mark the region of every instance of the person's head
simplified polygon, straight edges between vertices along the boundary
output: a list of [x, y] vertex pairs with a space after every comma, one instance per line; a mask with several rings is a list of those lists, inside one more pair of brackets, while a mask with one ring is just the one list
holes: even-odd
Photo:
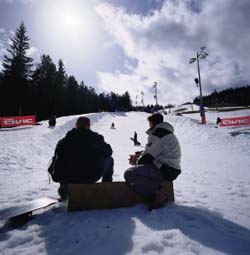
[[151, 128], [155, 127], [156, 125], [163, 122], [163, 115], [159, 113], [156, 113], [148, 117], [148, 119], [150, 127]]
[[90, 119], [86, 117], [79, 117], [76, 122], [76, 128], [80, 128], [82, 127], [88, 129], [90, 129]]

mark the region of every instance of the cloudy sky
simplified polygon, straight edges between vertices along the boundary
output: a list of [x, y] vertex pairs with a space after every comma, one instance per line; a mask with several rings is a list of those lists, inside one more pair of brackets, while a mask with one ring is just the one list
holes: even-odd
[[169, 103], [179, 104], [192, 100], [200, 93], [193, 80], [197, 75], [197, 63], [189, 64], [189, 59], [195, 56], [202, 46], [206, 46], [209, 54], [207, 58], [200, 61], [202, 87], [204, 94], [234, 86], [242, 86], [250, 84], [250, 0], [244, 0], [88, 0], [0, 0], [0, 71], [3, 57], [9, 44], [9, 40], [22, 20], [26, 25], [31, 47], [29, 53], [34, 59], [34, 63], [38, 62], [42, 54], [49, 54], [56, 64], [60, 58], [65, 62], [67, 73], [75, 76], [79, 82], [83, 80], [86, 84], [94, 87], [98, 92], [111, 91], [122, 93], [129, 91], [133, 100], [138, 96], [139, 102], [143, 91], [145, 104], [154, 103], [154, 93], [153, 84], [157, 81], [158, 89], [159, 103], [165, 105]]

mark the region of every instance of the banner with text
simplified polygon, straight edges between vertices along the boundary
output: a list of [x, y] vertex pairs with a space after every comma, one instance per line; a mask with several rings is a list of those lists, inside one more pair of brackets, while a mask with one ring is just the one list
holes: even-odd
[[250, 125], [250, 116], [246, 116], [244, 117], [239, 117], [231, 118], [227, 118], [221, 119], [220, 126], [243, 126]]
[[5, 128], [9, 127], [13, 127], [27, 125], [34, 125], [36, 122], [34, 114], [29, 116], [22, 116], [4, 117], [0, 117], [0, 127]]

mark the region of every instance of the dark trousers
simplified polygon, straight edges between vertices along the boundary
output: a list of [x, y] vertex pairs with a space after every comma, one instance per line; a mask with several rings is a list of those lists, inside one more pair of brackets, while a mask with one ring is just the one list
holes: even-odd
[[[113, 178], [113, 171], [114, 161], [112, 157], [107, 158], [103, 159], [103, 161], [101, 165], [101, 175], [96, 177], [95, 179], [86, 181], [87, 182], [80, 182], [84, 184], [90, 183], [94, 183], [98, 181], [98, 180], [102, 178], [102, 182], [112, 182]], [[68, 182], [66, 181], [59, 181], [60, 185], [58, 189], [58, 193], [62, 199], [66, 199], [68, 194]]]
[[104, 158], [102, 165], [102, 182], [112, 182], [113, 178], [113, 173], [114, 161], [112, 157], [110, 157], [105, 159]]
[[165, 180], [155, 165], [151, 164], [147, 164], [143, 165], [138, 165], [130, 168], [125, 171], [124, 176], [125, 179], [128, 184], [133, 190], [144, 198], [149, 198], [153, 197], [155, 193], [160, 187]]

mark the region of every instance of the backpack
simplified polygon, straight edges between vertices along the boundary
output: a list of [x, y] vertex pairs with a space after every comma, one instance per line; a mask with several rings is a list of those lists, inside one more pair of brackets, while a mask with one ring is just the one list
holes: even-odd
[[63, 147], [61, 146], [62, 142], [61, 141], [63, 140], [60, 140], [57, 145], [55, 151], [55, 153], [50, 162], [50, 164], [48, 168], [48, 173], [49, 173], [51, 177], [54, 182], [58, 182], [60, 181], [60, 177], [58, 171], [60, 163], [59, 162], [59, 148]]
[[54, 182], [59, 182], [59, 179], [56, 173], [56, 164], [58, 157], [58, 156], [55, 152], [55, 154], [52, 158], [50, 162], [50, 164], [48, 168], [48, 173], [49, 173], [51, 177]]

